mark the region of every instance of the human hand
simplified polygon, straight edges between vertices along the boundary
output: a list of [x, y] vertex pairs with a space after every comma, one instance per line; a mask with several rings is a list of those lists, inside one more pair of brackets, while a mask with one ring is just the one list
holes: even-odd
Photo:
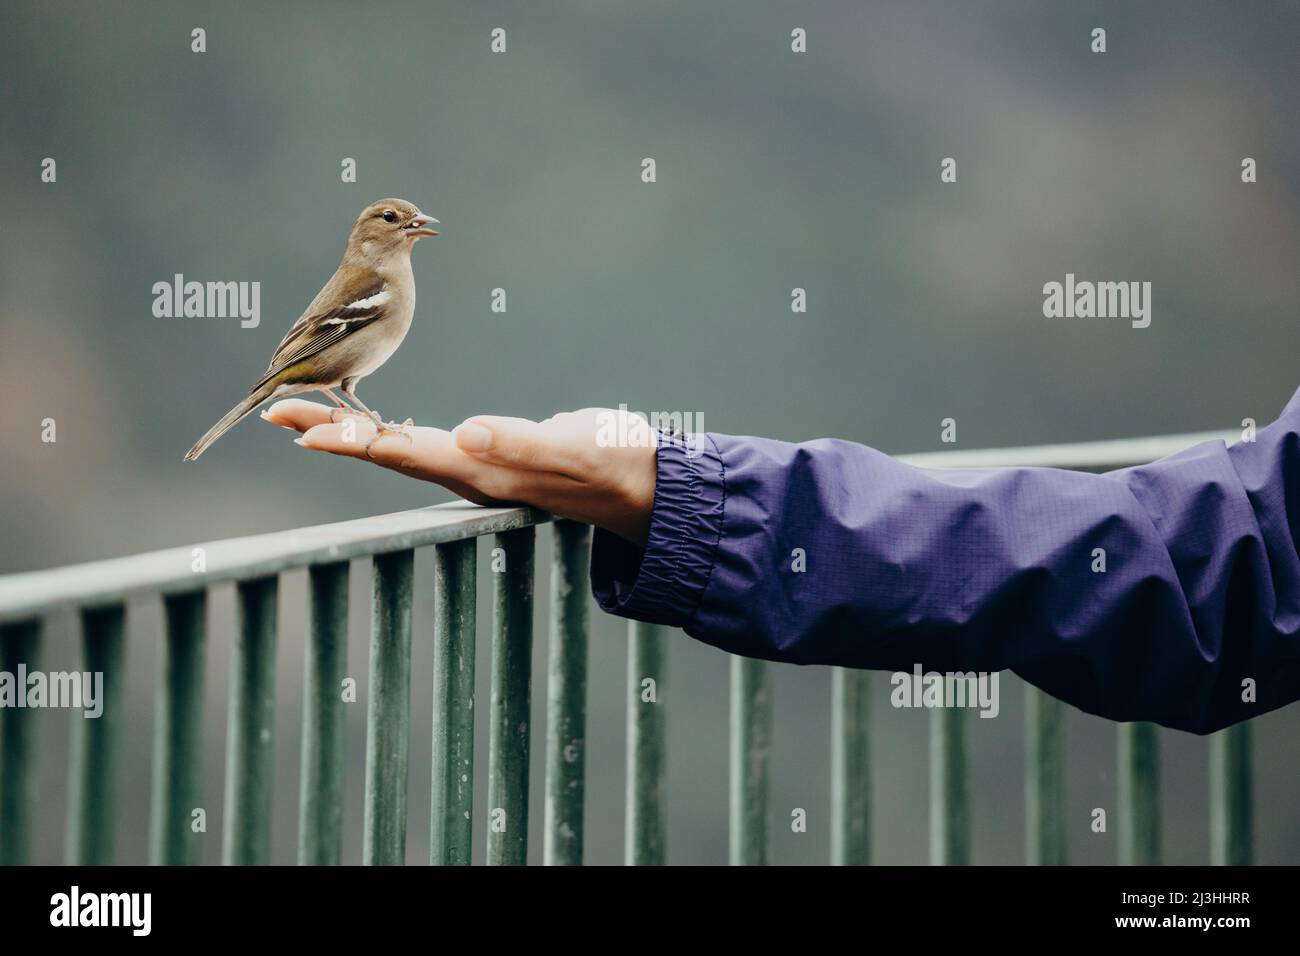
[[[563, 517], [602, 527], [642, 547], [648, 534], [656, 480], [656, 451], [645, 420], [626, 411], [590, 408], [556, 415], [541, 422], [498, 416], [473, 416], [450, 432], [433, 427], [409, 426], [403, 431], [377, 431], [374, 421], [358, 413], [293, 398], [276, 403], [261, 414], [266, 421], [303, 433], [296, 442], [306, 448], [369, 461], [414, 478], [438, 483], [463, 498], [482, 505], [527, 504]], [[617, 444], [600, 442], [600, 435], [611, 432], [630, 440]]]

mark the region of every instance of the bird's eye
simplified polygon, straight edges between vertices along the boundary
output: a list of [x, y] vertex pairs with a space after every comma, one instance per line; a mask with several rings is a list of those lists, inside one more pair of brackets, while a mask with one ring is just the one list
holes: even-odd
[[387, 222], [392, 223], [396, 221], [397, 217], [396, 213], [391, 210], [386, 210], [383, 214], [383, 219]]

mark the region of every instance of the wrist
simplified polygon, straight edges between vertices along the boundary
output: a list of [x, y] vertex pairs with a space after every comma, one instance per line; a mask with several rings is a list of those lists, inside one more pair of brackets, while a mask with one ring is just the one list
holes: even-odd
[[[710, 435], [700, 434], [687, 437], [662, 436], [644, 460], [654, 462], [654, 479], [646, 532], [639, 545], [631, 535], [605, 525], [610, 534], [598, 531], [593, 541], [592, 581], [594, 594], [603, 610], [642, 620], [681, 626], [693, 617], [708, 581], [721, 543], [725, 494], [722, 459]], [[631, 498], [642, 509], [644, 492]]]
[[653, 510], [657, 477], [657, 449], [654, 445], [644, 448], [638, 448], [628, 457], [617, 494], [616, 508], [621, 518], [620, 527], [612, 530], [640, 547], [644, 547], [647, 541]]

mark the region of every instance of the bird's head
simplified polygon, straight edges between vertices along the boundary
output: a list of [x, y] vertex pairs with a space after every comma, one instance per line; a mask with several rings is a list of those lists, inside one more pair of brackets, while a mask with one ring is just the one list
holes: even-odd
[[371, 255], [399, 250], [407, 251], [422, 237], [440, 234], [430, 227], [440, 224], [437, 219], [420, 211], [415, 205], [400, 199], [384, 199], [369, 205], [360, 215], [353, 230], [350, 242]]

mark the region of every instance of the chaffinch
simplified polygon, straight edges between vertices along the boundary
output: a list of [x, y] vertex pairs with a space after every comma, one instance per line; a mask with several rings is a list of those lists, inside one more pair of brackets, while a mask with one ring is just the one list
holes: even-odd
[[340, 266], [279, 344], [266, 371], [251, 387], [247, 396], [221, 419], [185, 454], [185, 461], [195, 460], [216, 440], [264, 401], [314, 391], [324, 392], [340, 409], [354, 410], [330, 389], [339, 386], [351, 405], [374, 420], [379, 431], [401, 428], [383, 421], [356, 396], [356, 383], [379, 368], [398, 348], [411, 326], [416, 298], [410, 255], [413, 245], [423, 236], [436, 236], [436, 220], [405, 200], [387, 199], [372, 204], [362, 211], [349, 237]]

